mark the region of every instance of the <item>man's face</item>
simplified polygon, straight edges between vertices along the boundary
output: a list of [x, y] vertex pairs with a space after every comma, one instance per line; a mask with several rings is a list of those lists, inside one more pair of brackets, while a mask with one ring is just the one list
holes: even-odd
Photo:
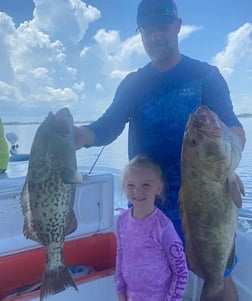
[[164, 63], [172, 59], [173, 55], [178, 52], [178, 34], [180, 30], [181, 26], [181, 19], [176, 19], [171, 23], [163, 23], [147, 24], [141, 27], [140, 26], [140, 31], [143, 43], [145, 50], [155, 65], [155, 63], [159, 64]]

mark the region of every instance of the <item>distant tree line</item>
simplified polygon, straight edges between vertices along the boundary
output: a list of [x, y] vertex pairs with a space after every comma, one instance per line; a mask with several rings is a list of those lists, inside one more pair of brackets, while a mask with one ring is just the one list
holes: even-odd
[[[12, 122], [3, 122], [3, 125], [30, 125], [38, 124], [42, 123], [38, 121], [26, 122], [10, 121]], [[74, 121], [74, 124], [88, 124], [92, 122], [93, 121]]]
[[240, 118], [251, 118], [252, 117], [252, 113], [244, 113], [242, 114], [238, 114], [237, 117]]

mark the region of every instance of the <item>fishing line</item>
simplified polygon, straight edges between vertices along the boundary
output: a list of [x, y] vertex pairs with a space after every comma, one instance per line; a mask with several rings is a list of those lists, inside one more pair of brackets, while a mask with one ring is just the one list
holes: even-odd
[[105, 147], [105, 144], [101, 149], [96, 159], [90, 169], [88, 173], [88, 174], [92, 174], [91, 173], [93, 170], [97, 162], [103, 151]]

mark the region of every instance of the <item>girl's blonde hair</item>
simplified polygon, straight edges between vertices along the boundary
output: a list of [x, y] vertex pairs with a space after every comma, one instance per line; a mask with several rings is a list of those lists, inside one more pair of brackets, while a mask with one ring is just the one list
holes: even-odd
[[[137, 155], [131, 160], [129, 162], [126, 166], [123, 173], [122, 182], [124, 188], [125, 180], [127, 172], [133, 168], [141, 169], [145, 168], [149, 168], [153, 170], [155, 173], [163, 188], [164, 181], [163, 183], [163, 174], [161, 169], [160, 166], [151, 159], [149, 157], [141, 155]], [[162, 193], [158, 196], [162, 198]]]

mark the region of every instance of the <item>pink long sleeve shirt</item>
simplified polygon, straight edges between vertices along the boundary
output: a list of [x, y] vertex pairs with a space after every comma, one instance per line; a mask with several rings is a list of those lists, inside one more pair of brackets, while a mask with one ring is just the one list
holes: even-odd
[[118, 217], [117, 226], [117, 243], [116, 282], [116, 288], [119, 293], [126, 293], [129, 299], [133, 301], [177, 301], [181, 300], [187, 283], [188, 275], [188, 270], [181, 240], [177, 234], [171, 221], [158, 208], [149, 216], [143, 219], [135, 219], [132, 215], [132, 207], [124, 212]]

